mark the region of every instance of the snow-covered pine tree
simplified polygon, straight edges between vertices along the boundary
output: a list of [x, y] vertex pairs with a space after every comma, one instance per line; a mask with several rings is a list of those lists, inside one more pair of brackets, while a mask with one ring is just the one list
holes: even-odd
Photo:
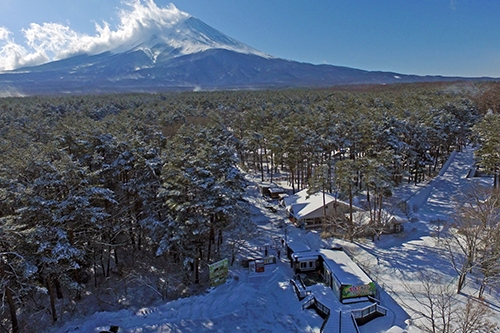
[[171, 143], [169, 158], [162, 171], [163, 186], [160, 192], [171, 217], [164, 222], [165, 228], [157, 254], [168, 252], [176, 257], [193, 269], [194, 281], [199, 282], [199, 275], [198, 271], [200, 260], [207, 262], [211, 259], [214, 244], [218, 250], [222, 241], [223, 231], [235, 220], [228, 218], [241, 202], [245, 184], [244, 180], [236, 166], [235, 150], [232, 141], [232, 134], [216, 125], [210, 128], [205, 128], [197, 126], [184, 126]]

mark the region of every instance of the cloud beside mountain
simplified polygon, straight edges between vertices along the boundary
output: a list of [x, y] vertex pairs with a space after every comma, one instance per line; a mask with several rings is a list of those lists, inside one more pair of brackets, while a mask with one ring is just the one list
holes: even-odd
[[16, 42], [12, 37], [12, 33], [6, 27], [0, 27], [0, 70], [10, 70], [22, 67], [40, 65], [51, 61], [63, 59], [80, 54], [87, 54], [92, 55], [120, 48], [122, 46], [147, 38], [151, 35], [168, 28], [190, 17], [190, 15], [179, 10], [172, 4], [162, 8], [158, 7], [153, 0], [136, 0], [129, 2], [124, 2], [127, 8], [119, 11], [119, 23], [114, 30], [109, 23], [95, 24], [96, 34], [92, 35], [82, 34], [72, 30], [69, 26], [58, 23], [31, 23], [28, 29], [23, 29], [25, 40], [25, 46]]
[[57, 23], [31, 24], [29, 28], [23, 31], [26, 41], [25, 48], [13, 40], [11, 31], [0, 27], [0, 96], [47, 94], [62, 94], [182, 91], [190, 90], [265, 89], [300, 87], [326, 87], [351, 84], [385, 84], [409, 82], [450, 81], [463, 79], [458, 77], [418, 76], [390, 72], [370, 71], [331, 65], [314, 65], [273, 57], [230, 37], [188, 14], [179, 10], [171, 4], [163, 8], [158, 7], [153, 0], [134, 0], [119, 12], [119, 23], [114, 29], [106, 22], [95, 25], [96, 34], [92, 36], [78, 33], [67, 26]]

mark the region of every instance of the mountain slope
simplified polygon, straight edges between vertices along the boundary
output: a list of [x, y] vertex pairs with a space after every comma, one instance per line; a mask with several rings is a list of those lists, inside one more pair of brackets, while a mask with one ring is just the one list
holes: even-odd
[[329, 65], [314, 65], [275, 58], [227, 36], [186, 13], [180, 12], [172, 4], [169, 8], [171, 14], [170, 21], [160, 20], [152, 21], [131, 39], [100, 54], [82, 54], [37, 66], [0, 73], [0, 96], [11, 94], [29, 95], [38, 94], [89, 93], [144, 91], [152, 92], [172, 90], [221, 89], [251, 89], [301, 87], [322, 87], [349, 84], [387, 84], [399, 82], [413, 82], [455, 80], [460, 78], [424, 77], [385, 72], [374, 72]]
[[166, 60], [179, 56], [196, 53], [212, 49], [224, 49], [240, 53], [258, 55], [264, 57], [270, 57], [270, 56], [234, 39], [211, 27], [200, 20], [187, 14], [183, 13], [187, 17], [176, 20], [173, 24], [157, 25], [148, 29], [140, 38], [130, 41], [111, 50], [111, 53], [119, 53], [135, 51], [142, 51], [149, 56], [152, 61], [156, 62], [157, 59]]

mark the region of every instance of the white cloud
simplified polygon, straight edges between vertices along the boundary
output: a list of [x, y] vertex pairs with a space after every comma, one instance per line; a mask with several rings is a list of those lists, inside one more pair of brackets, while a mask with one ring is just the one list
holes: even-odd
[[4, 27], [0, 27], [0, 70], [9, 70], [14, 68], [23, 64], [23, 61], [26, 57], [28, 53], [25, 48], [15, 43], [11, 37], [12, 33], [8, 29]]
[[11, 34], [9, 30], [8, 29], [4, 27], [0, 27], [0, 40], [7, 40], [9, 39], [9, 35]]
[[54, 60], [63, 59], [76, 54], [96, 54], [115, 49], [123, 45], [134, 43], [154, 33], [170, 27], [181, 20], [186, 19], [189, 15], [178, 10], [175, 6], [171, 4], [164, 8], [159, 8], [153, 0], [130, 0], [122, 3], [128, 7], [119, 11], [119, 23], [114, 30], [108, 23], [95, 24], [96, 31], [95, 35], [80, 34], [72, 30], [69, 26], [58, 23], [45, 23], [41, 24], [31, 23], [28, 29], [23, 29], [25, 40], [25, 46], [16, 43], [11, 37], [11, 32], [6, 28], [0, 26], [0, 70], [9, 70], [21, 67], [41, 64]]

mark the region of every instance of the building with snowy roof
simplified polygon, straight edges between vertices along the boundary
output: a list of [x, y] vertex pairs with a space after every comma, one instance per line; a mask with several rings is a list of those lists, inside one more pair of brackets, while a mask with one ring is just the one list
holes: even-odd
[[318, 271], [323, 277], [325, 285], [332, 289], [334, 293], [341, 302], [353, 301], [358, 302], [369, 301], [369, 296], [376, 297], [376, 285], [359, 266], [341, 249], [328, 249], [312, 250], [307, 246], [300, 242], [292, 242], [287, 245], [287, 255], [290, 260], [291, 267], [293, 268], [295, 273], [306, 273], [312, 271]]
[[[391, 214], [383, 209], [375, 213], [368, 211], [361, 211], [353, 212], [352, 217], [354, 223], [360, 226], [366, 226], [374, 223], [377, 227], [381, 229], [381, 233], [399, 233], [404, 231], [403, 223], [406, 221], [404, 219], [396, 215]], [[346, 219], [349, 219], [348, 214], [346, 214]]]
[[376, 297], [376, 285], [367, 275], [344, 251], [325, 249], [319, 250], [323, 263], [323, 275], [326, 285], [330, 287], [342, 303], [352, 301], [367, 301], [369, 296]]
[[295, 254], [305, 252], [310, 252], [311, 248], [303, 242], [295, 240], [289, 240], [291, 241], [287, 242], [286, 247], [287, 255], [288, 259], [292, 260], [292, 255]]
[[[294, 224], [305, 229], [310, 229], [323, 225], [324, 217], [332, 216], [336, 215], [340, 216], [348, 212], [349, 212], [350, 207], [348, 203], [344, 202], [325, 192], [320, 191], [313, 194], [308, 194], [308, 188], [282, 199], [289, 218]], [[353, 207], [354, 211], [362, 210], [357, 207]]]
[[272, 183], [260, 183], [262, 184], [258, 184], [259, 191], [261, 195], [270, 197], [273, 199], [279, 199], [280, 195], [284, 195], [286, 194], [286, 190], [279, 186]]

